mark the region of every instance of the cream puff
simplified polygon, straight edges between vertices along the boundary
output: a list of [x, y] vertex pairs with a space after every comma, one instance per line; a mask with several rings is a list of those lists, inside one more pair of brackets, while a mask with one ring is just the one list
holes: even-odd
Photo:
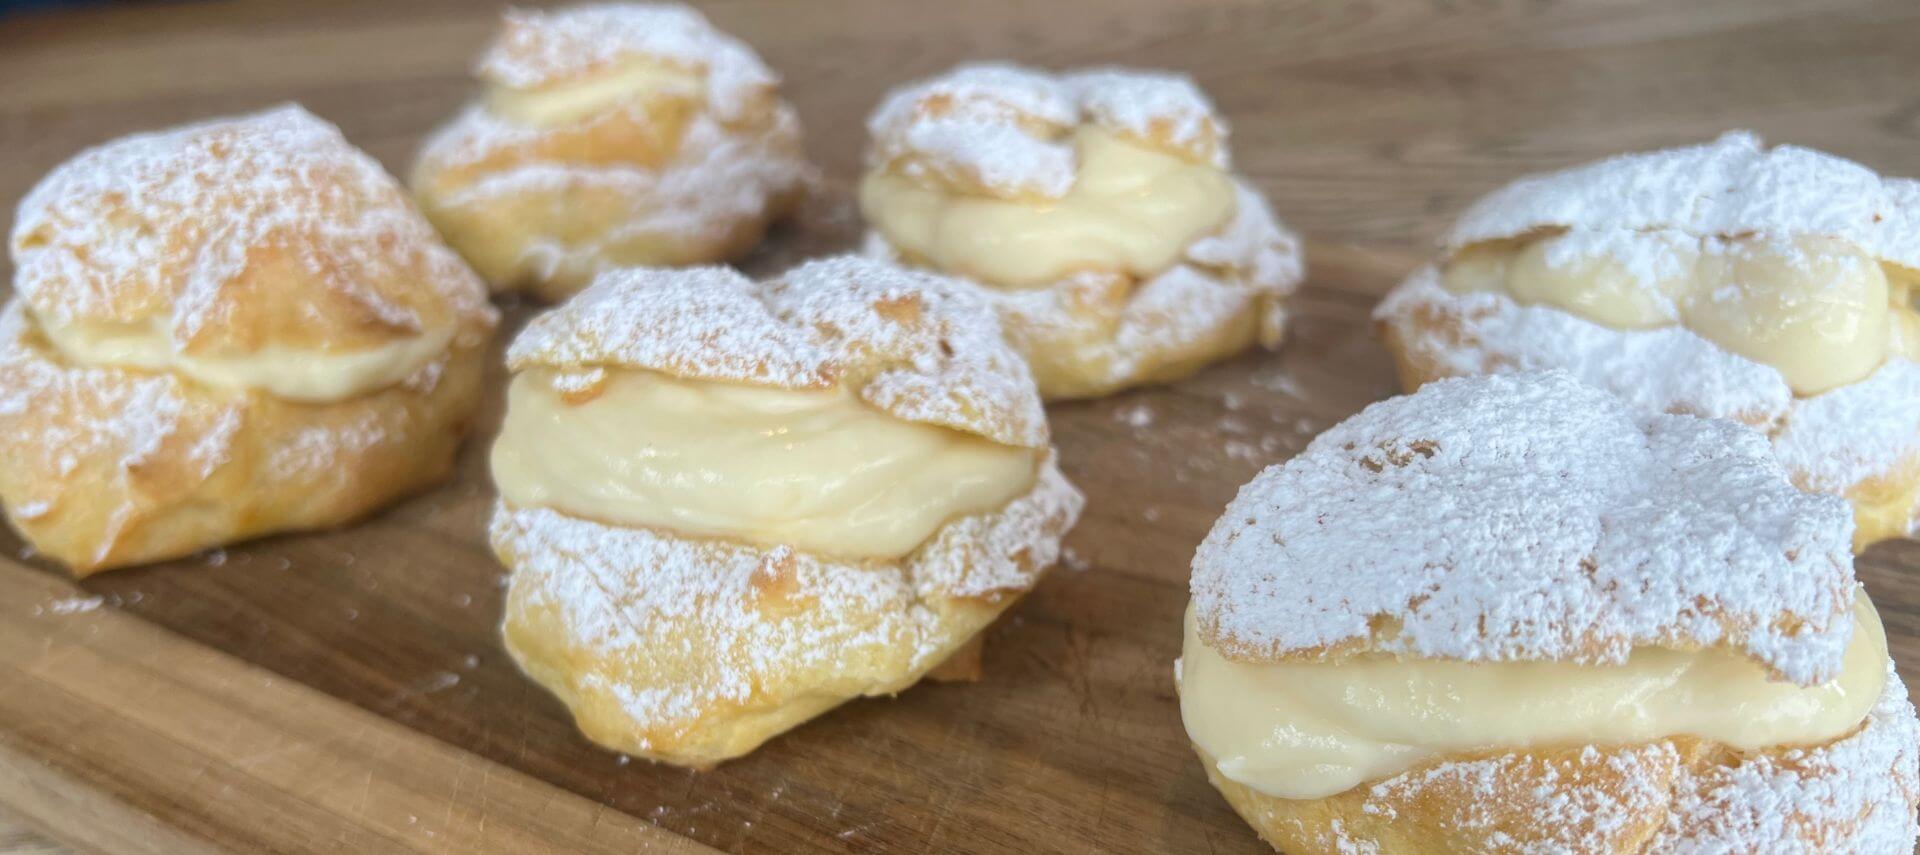
[[796, 206], [809, 175], [795, 112], [778, 94], [779, 79], [747, 45], [716, 29], [695, 10], [675, 4], [606, 3], [546, 11], [509, 10], [501, 33], [476, 66], [485, 93], [423, 145], [410, 181], [428, 217], [496, 290], [525, 289], [551, 302], [579, 290], [603, 267], [627, 265], [688, 265], [730, 260], [758, 244], [769, 224]]
[[808, 263], [762, 285], [724, 268], [612, 270], [564, 305], [533, 320], [511, 345], [507, 415], [491, 457], [501, 500], [491, 528], [494, 550], [512, 571], [504, 624], [505, 645], [526, 673], [565, 702], [588, 739], [627, 754], [699, 768], [732, 758], [853, 697], [895, 694], [958, 654], [1052, 565], [1083, 500], [1057, 469], [1044, 412], [1027, 368], [1004, 341], [993, 314], [966, 286], [861, 258]]
[[293, 106], [127, 138], [84, 152], [47, 175], [21, 203], [11, 237], [15, 296], [0, 314], [0, 500], [9, 521], [35, 549], [81, 574], [172, 557], [268, 533], [333, 526], [360, 517], [448, 475], [459, 439], [477, 404], [484, 352], [496, 319], [481, 282], [438, 238], [395, 180], [327, 123]]
[[997, 307], [1009, 337], [1031, 364], [1042, 394], [1049, 399], [1097, 396], [1130, 386], [1176, 379], [1256, 344], [1276, 348], [1284, 331], [1284, 300], [1304, 275], [1300, 243], [1271, 213], [1264, 199], [1229, 168], [1226, 123], [1190, 79], [1169, 73], [1101, 68], [1058, 75], [1008, 64], [965, 65], [890, 93], [868, 121], [871, 143], [858, 201], [869, 226], [868, 253], [967, 278], [983, 288]]
[[1439, 261], [1414, 273], [1374, 314], [1409, 390], [1441, 376], [1560, 367], [1625, 398], [1641, 411], [1686, 413], [1740, 420], [1764, 431], [1801, 488], [1846, 496], [1857, 516], [1857, 547], [1912, 533], [1920, 506], [1920, 321], [1912, 301], [1920, 272], [1920, 184], [1880, 177], [1858, 164], [1794, 146], [1766, 148], [1752, 136], [1735, 132], [1707, 145], [1621, 157], [1517, 182], [1476, 203], [1446, 237]]
[[1639, 411], [1561, 371], [1448, 379], [1366, 409], [1244, 487], [1196, 552], [1178, 681], [1183, 720], [1211, 781], [1265, 840], [1285, 852], [1912, 852], [1920, 789], [1920, 723], [1890, 659], [1880, 618], [1853, 575], [1850, 512], [1839, 498], [1796, 490], [1760, 434], [1729, 421]]

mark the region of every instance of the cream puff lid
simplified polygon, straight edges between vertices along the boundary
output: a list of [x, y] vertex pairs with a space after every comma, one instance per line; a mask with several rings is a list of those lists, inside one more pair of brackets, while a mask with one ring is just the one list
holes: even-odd
[[1680, 416], [1635, 414], [1616, 399], [1558, 372], [1440, 380], [1411, 395], [1377, 403], [1316, 439], [1292, 461], [1267, 469], [1242, 489], [1195, 554], [1191, 588], [1201, 639], [1234, 661], [1329, 661], [1364, 652], [1471, 662], [1557, 661], [1582, 664], [1621, 664], [1642, 645], [1692, 651], [1718, 645], [1744, 654], [1777, 678], [1805, 686], [1835, 678], [1853, 630], [1852, 520], [1844, 501], [1794, 489], [1761, 435], [1733, 423]]
[[531, 322], [508, 349], [508, 365], [516, 371], [537, 367], [592, 371], [623, 368], [644, 369], [688, 379], [726, 382], [789, 390], [852, 389], [867, 403], [898, 418], [971, 433], [1007, 445], [1039, 450], [1049, 439], [1046, 416], [1025, 363], [1003, 340], [995, 314], [972, 290], [947, 278], [847, 255], [808, 263], [759, 285], [731, 268], [627, 269], [604, 272], [586, 292]]
[[1070, 131], [1082, 125], [1094, 125], [1127, 140], [1225, 170], [1228, 166], [1227, 125], [1191, 79], [1172, 73], [1113, 68], [1055, 74], [1010, 64], [967, 64], [940, 75], [892, 91], [868, 119], [870, 165], [1000, 198], [1060, 198], [1071, 191], [1079, 165]]
[[705, 81], [708, 106], [721, 121], [735, 120], [765, 108], [765, 103], [774, 97], [781, 78], [746, 44], [714, 27], [701, 13], [684, 5], [668, 3], [594, 3], [549, 10], [511, 9], [505, 13], [501, 33], [475, 65], [475, 75], [491, 86], [517, 90], [540, 90], [564, 86], [612, 73], [634, 62], [655, 64], [696, 75]]
[[255, 388], [294, 399], [329, 401], [392, 384], [434, 360], [453, 342], [475, 347], [489, 333], [496, 317], [476, 276], [442, 243], [393, 178], [330, 125], [295, 105], [260, 113], [127, 137], [84, 152], [48, 174], [21, 202], [11, 238], [17, 293], [34, 323], [70, 359], [79, 364], [181, 371], [210, 384]]
[[1814, 235], [1846, 239], [1881, 260], [1920, 270], [1920, 186], [1911, 180], [1884, 178], [1857, 162], [1791, 144], [1768, 147], [1753, 133], [1735, 130], [1707, 144], [1619, 156], [1555, 172], [1523, 178], [1480, 199], [1464, 213], [1442, 242], [1449, 252], [1477, 242], [1521, 236], [1540, 229], [1625, 230], [1672, 230], [1696, 237], [1748, 235]]

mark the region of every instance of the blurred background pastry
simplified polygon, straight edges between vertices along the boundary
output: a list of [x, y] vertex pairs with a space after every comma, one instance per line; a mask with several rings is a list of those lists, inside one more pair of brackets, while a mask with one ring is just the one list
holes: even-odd
[[496, 320], [481, 282], [437, 237], [396, 181], [329, 124], [290, 105], [250, 116], [127, 137], [82, 153], [48, 175], [21, 203], [11, 241], [15, 296], [0, 315], [0, 496], [9, 520], [36, 549], [81, 573], [178, 556], [262, 534], [343, 524], [444, 477], [477, 402], [484, 350]]
[[870, 227], [869, 253], [967, 278], [986, 287], [1014, 344], [1029, 359], [1043, 395], [1050, 399], [1096, 396], [1134, 385], [1175, 379], [1254, 345], [1277, 347], [1285, 324], [1284, 300], [1304, 275], [1300, 245], [1245, 180], [1229, 172], [1226, 124], [1191, 80], [1176, 74], [1115, 68], [1055, 74], [1008, 64], [967, 65], [891, 92], [869, 119], [868, 169], [859, 187], [860, 207]]
[[423, 144], [410, 181], [428, 217], [496, 290], [526, 290], [547, 301], [558, 300], [580, 289], [603, 267], [629, 265], [690, 265], [735, 259], [760, 241], [768, 225], [796, 206], [810, 171], [801, 149], [800, 125], [792, 108], [778, 95], [779, 79], [746, 44], [715, 29], [696, 10], [674, 4], [607, 3], [544, 11], [508, 11], [499, 36], [475, 66], [483, 94]]
[[1706, 145], [1618, 157], [1552, 174], [1525, 178], [1477, 202], [1448, 233], [1437, 263], [1414, 273], [1374, 313], [1409, 390], [1440, 376], [1561, 367], [1624, 398], [1638, 409], [1737, 419], [1767, 432], [1800, 487], [1846, 496], [1857, 513], [1857, 547], [1911, 533], [1920, 503], [1920, 321], [1912, 293], [1920, 271], [1920, 183], [1881, 177], [1857, 163], [1791, 145], [1768, 148], [1750, 134], [1732, 133]]
[[1178, 682], [1184, 722], [1212, 782], [1271, 845], [1287, 852], [1912, 852], [1920, 784], [1920, 723], [1891, 661], [1878, 613], [1853, 575], [1850, 512], [1839, 498], [1796, 490], [1759, 433], [1728, 421], [1640, 412], [1562, 372], [1447, 379], [1369, 408], [1314, 440], [1300, 456], [1263, 472], [1238, 494], [1196, 553]]
[[617, 270], [530, 324], [513, 343], [507, 417], [491, 457], [501, 500], [492, 527], [493, 548], [512, 571], [504, 629], [508, 649], [529, 675], [562, 698], [589, 739], [628, 754], [701, 768], [749, 752], [768, 739], [853, 697], [897, 693], [945, 662], [964, 676], [975, 637], [1051, 566], [1083, 500], [1057, 469], [1044, 414], [1027, 368], [1005, 343], [991, 311], [965, 285], [864, 259], [840, 258], [806, 264], [762, 285], [724, 268]]

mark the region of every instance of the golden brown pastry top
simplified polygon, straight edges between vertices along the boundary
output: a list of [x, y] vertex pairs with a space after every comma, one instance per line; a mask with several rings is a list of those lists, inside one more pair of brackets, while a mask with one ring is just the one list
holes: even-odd
[[14, 289], [40, 324], [163, 331], [178, 354], [202, 357], [246, 357], [269, 347], [336, 353], [369, 350], [454, 328], [470, 342], [491, 328], [495, 317], [480, 281], [439, 239], [399, 186], [375, 161], [349, 144], [335, 127], [292, 105], [261, 113], [122, 138], [83, 153], [51, 172], [21, 203], [10, 244], [17, 267]]
[[994, 313], [972, 289], [944, 277], [849, 256], [810, 262], [758, 285], [730, 268], [618, 269], [603, 273], [577, 297], [532, 321], [511, 345], [507, 361], [515, 372], [537, 366], [579, 370], [582, 388], [590, 388], [607, 368], [639, 368], [687, 378], [793, 389], [853, 388], [864, 401], [901, 419], [949, 427], [1010, 445], [1039, 449], [1048, 442], [1047, 420], [1026, 363], [1005, 343]]
[[1639, 645], [1691, 650], [1718, 645], [1743, 653], [1781, 679], [1808, 686], [1834, 677], [1853, 630], [1852, 520], [1844, 500], [1795, 490], [1761, 434], [1729, 422], [1630, 411], [1626, 404], [1559, 371], [1444, 380], [1378, 404], [1318, 437], [1294, 460], [1268, 469], [1243, 489], [1196, 553], [1191, 593], [1206, 644], [1236, 661], [1311, 661], [1369, 652], [1435, 659], [1619, 664]]
[[939, 76], [910, 84], [892, 92], [869, 119], [870, 165], [941, 184], [962, 192], [1008, 199], [1061, 198], [1073, 187], [1076, 169], [1072, 131], [1084, 125], [1095, 126], [1127, 140], [1225, 170], [1227, 166], [1227, 126], [1201, 91], [1186, 77], [1169, 73], [1113, 68], [1055, 74], [1009, 64], [963, 65]]

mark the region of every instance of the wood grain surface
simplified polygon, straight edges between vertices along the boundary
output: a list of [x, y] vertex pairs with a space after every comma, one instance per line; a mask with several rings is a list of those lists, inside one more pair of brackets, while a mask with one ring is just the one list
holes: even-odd
[[[86, 848], [119, 851], [630, 851], [634, 850], [1256, 852], [1264, 848], [1206, 784], [1181, 730], [1171, 679], [1190, 553], [1239, 484], [1353, 411], [1394, 391], [1391, 365], [1367, 328], [1367, 312], [1468, 200], [1520, 174], [1625, 150], [1701, 140], [1733, 126], [1854, 157], [1891, 174], [1920, 174], [1920, 3], [1739, 0], [1572, 2], [1469, 0], [1310, 2], [1075, 0], [900, 4], [885, 0], [734, 1], [701, 5], [781, 70], [835, 191], [750, 262], [759, 273], [849, 243], [855, 231], [843, 189], [857, 170], [864, 115], [885, 88], [967, 58], [1004, 57], [1054, 66], [1117, 62], [1190, 71], [1234, 121], [1234, 161], [1309, 240], [1310, 274], [1282, 352], [1245, 357], [1176, 385], [1052, 409], [1065, 470], [1092, 498], [1066, 562], [990, 633], [984, 683], [918, 686], [896, 699], [855, 701], [710, 774], [628, 762], [582, 741], [561, 707], [518, 674], [498, 646], [502, 572], [481, 540], [491, 496], [482, 461], [491, 426], [473, 438], [457, 481], [349, 530], [272, 539], [74, 584], [0, 533], [0, 755], [0, 824], [0, 853], [46, 849], [25, 826]], [[495, 25], [491, 3], [334, 1], [153, 4], [0, 18], [0, 201], [11, 205], [47, 170], [82, 147], [123, 133], [298, 99], [398, 171], [422, 137], [472, 93], [464, 68]], [[1878, 546], [1859, 562], [1909, 680], [1920, 675], [1920, 544]], [[510, 309], [508, 335], [528, 312]]]

